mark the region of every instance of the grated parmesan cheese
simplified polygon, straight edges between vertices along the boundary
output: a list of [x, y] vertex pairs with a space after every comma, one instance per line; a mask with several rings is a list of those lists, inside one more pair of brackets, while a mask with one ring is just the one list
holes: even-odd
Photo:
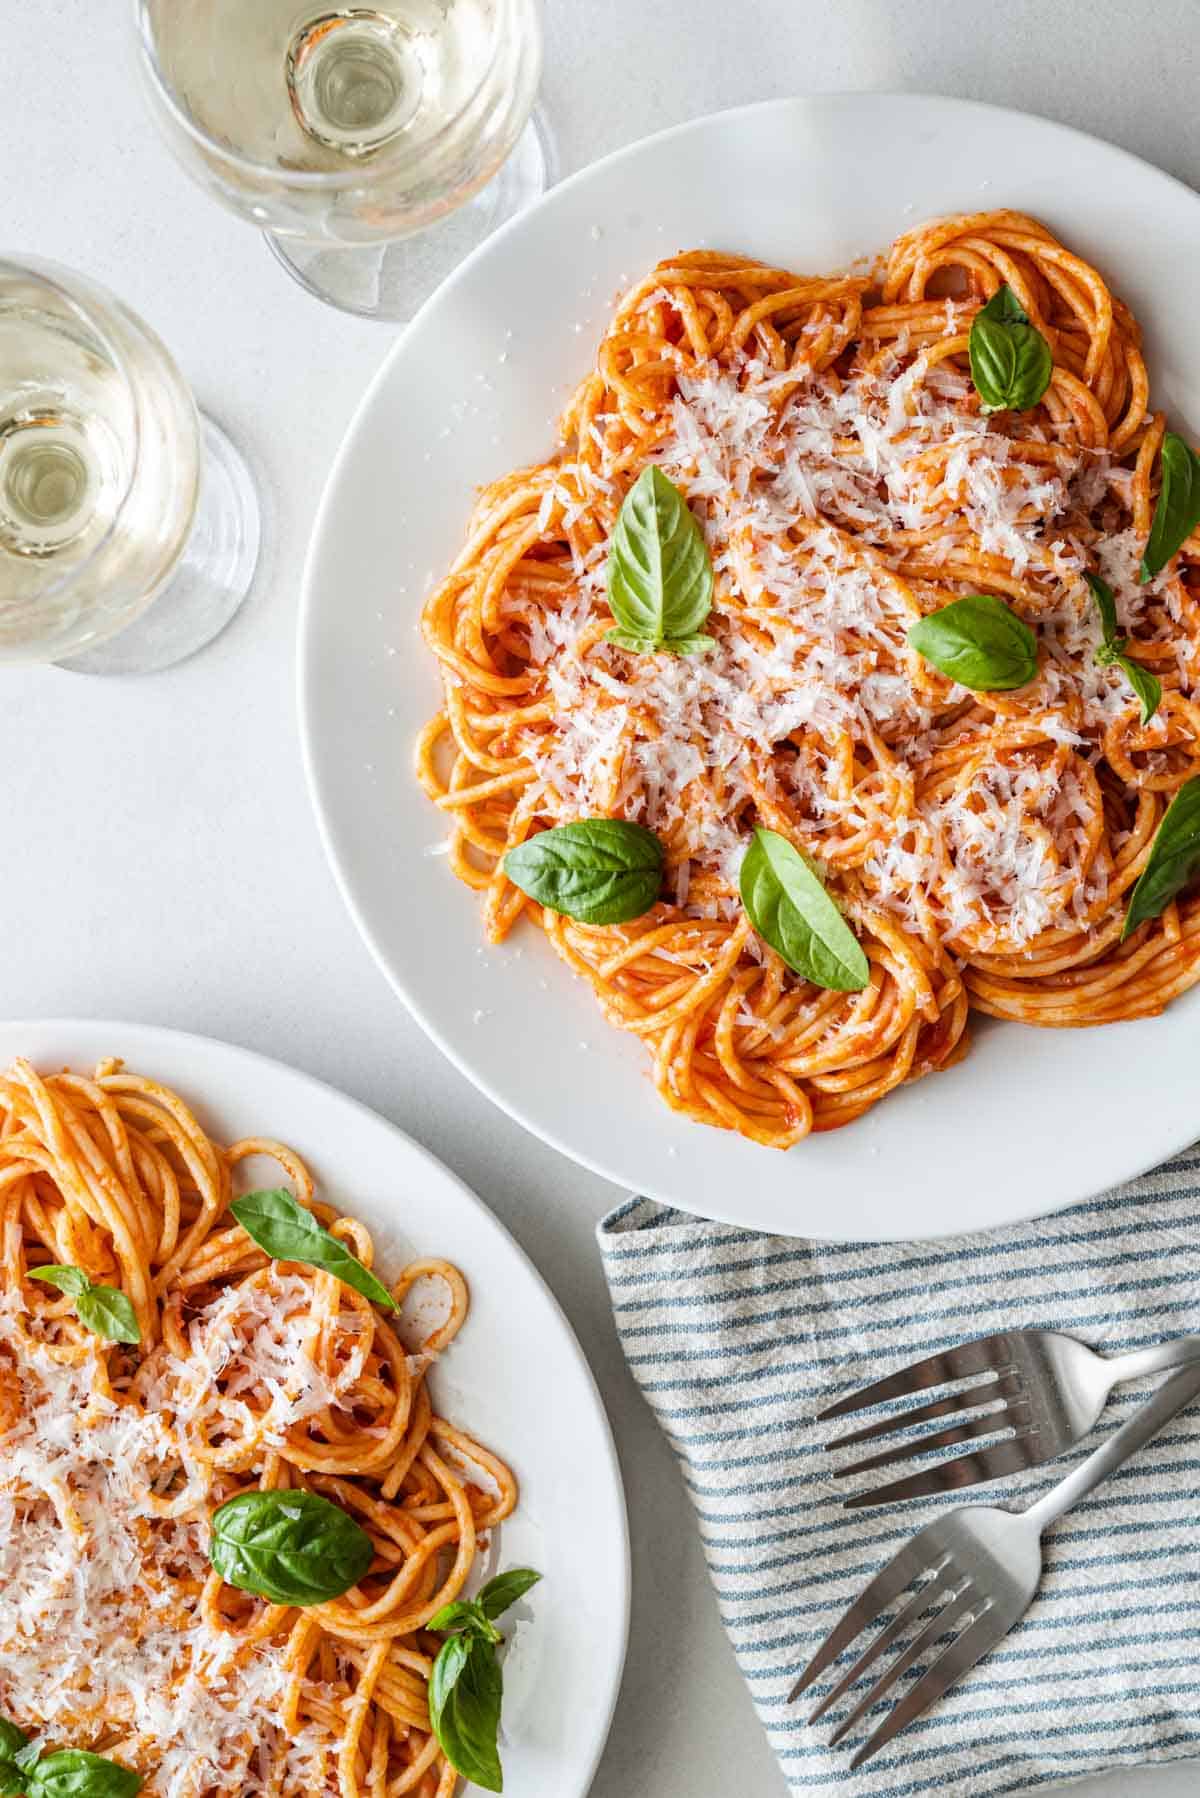
[[[774, 370], [750, 350], [678, 375], [668, 429], [651, 454], [688, 499], [703, 527], [715, 571], [714, 650], [704, 656], [632, 655], [595, 639], [595, 616], [605, 613], [605, 544], [572, 549], [574, 589], [545, 610], [525, 592], [504, 602], [521, 619], [555, 705], [554, 729], [522, 739], [551, 811], [565, 820], [613, 812], [646, 824], [671, 844], [675, 902], [688, 916], [713, 916], [713, 882], [726, 894], [718, 908], [732, 914], [748, 821], [763, 793], [800, 811], [799, 833], [818, 857], [832, 838], [869, 830], [875, 846], [859, 866], [876, 900], [905, 922], [916, 921], [915, 893], [936, 887], [946, 934], [970, 927], [1017, 946], [1076, 913], [1083, 900], [1081, 794], [1048, 787], [1031, 812], [1032, 765], [928, 806], [911, 789], [936, 727], [972, 697], [960, 688], [935, 703], [913, 679], [906, 639], [913, 603], [892, 566], [898, 535], [919, 535], [927, 582], [948, 597], [973, 588], [952, 564], [963, 543], [1039, 595], [1043, 663], [1036, 714], [1041, 737], [1096, 761], [1103, 732], [1130, 704], [1120, 671], [1094, 662], [1100, 631], [1082, 571], [1096, 561], [1114, 591], [1123, 629], [1135, 630], [1163, 585], [1137, 586], [1138, 543], [1127, 526], [1128, 476], [1102, 453], [1055, 443], [1049, 426], [1028, 427], [1018, 443], [967, 404], [973, 390], [964, 371], [898, 345], [846, 377]], [[908, 802], [866, 811], [837, 791], [832, 759], [844, 738], [885, 745], [908, 771]], [[543, 527], [571, 533], [581, 486], [603, 516], [616, 513], [606, 435], [594, 418], [587, 427], [601, 466], [569, 461], [543, 501]], [[1029, 843], [1033, 815], [1057, 840], [1053, 858]], [[1107, 507], [1114, 530], [1104, 536], [1093, 522]], [[947, 300], [947, 332], [961, 328]]]
[[[279, 1707], [289, 1683], [281, 1639], [247, 1645], [210, 1629], [198, 1613], [198, 1593], [210, 1570], [207, 1553], [209, 1501], [205, 1471], [194, 1452], [198, 1431], [235, 1438], [269, 1394], [268, 1428], [273, 1437], [331, 1403], [360, 1373], [354, 1312], [341, 1313], [338, 1326], [347, 1351], [332, 1382], [312, 1361], [307, 1316], [312, 1291], [302, 1278], [277, 1274], [229, 1288], [187, 1323], [188, 1356], [179, 1360], [160, 1348], [139, 1373], [140, 1392], [106, 1398], [97, 1390], [98, 1356], [67, 1360], [51, 1340], [31, 1339], [32, 1323], [17, 1292], [0, 1293], [0, 1373], [17, 1381], [20, 1401], [14, 1420], [0, 1434], [0, 1713], [51, 1742], [80, 1746], [117, 1740], [119, 1758], [153, 1771], [143, 1790], [160, 1798], [187, 1798], [209, 1791], [258, 1795], [325, 1790], [331, 1771], [329, 1738], [303, 1728], [288, 1739]], [[284, 1784], [267, 1783], [274, 1753], [284, 1754]], [[79, 1719], [92, 1718], [84, 1740]]]

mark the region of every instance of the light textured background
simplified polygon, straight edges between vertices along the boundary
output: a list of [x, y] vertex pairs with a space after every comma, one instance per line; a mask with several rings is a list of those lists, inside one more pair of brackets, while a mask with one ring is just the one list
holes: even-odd
[[[254, 458], [264, 491], [267, 555], [256, 595], [224, 639], [188, 666], [148, 681], [92, 681], [47, 669], [0, 674], [0, 1006], [7, 1015], [121, 1016], [212, 1033], [281, 1057], [337, 1084], [415, 1133], [485, 1197], [541, 1266], [569, 1312], [605, 1393], [624, 1465], [634, 1537], [633, 1635], [624, 1691], [593, 1798], [779, 1798], [783, 1788], [722, 1636], [674, 1465], [621, 1364], [591, 1234], [616, 1191], [528, 1138], [469, 1088], [416, 1031], [361, 947], [323, 863], [302, 783], [292, 694], [297, 589], [308, 530], [328, 463], [389, 332], [327, 312], [288, 282], [254, 234], [195, 190], [155, 139], [134, 84], [126, 28], [127, 0], [15, 0], [4, 8], [3, 248], [55, 256], [114, 284], [167, 338], [197, 391]], [[1200, 187], [1196, 106], [1200, 5], [1188, 0], [745, 0], [551, 0], [545, 97], [565, 173], [649, 131], [723, 106], [790, 93], [866, 88], [945, 92], [1040, 111], [1114, 140]], [[1197, 1787], [1187, 1768], [1080, 1786], [1092, 1798], [1183, 1798]]]

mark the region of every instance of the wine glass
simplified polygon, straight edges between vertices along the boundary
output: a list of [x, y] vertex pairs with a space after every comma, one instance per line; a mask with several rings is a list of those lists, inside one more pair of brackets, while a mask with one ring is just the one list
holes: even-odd
[[134, 0], [143, 69], [155, 111], [170, 145], [191, 174], [234, 210], [264, 229], [279, 260], [312, 294], [370, 318], [407, 319], [469, 250], [544, 190], [547, 180], [547, 140], [531, 114], [541, 72], [541, 0], [378, 0], [375, 5], [335, 8], [310, 0]]
[[217, 425], [198, 414], [189, 389], [160, 339], [101, 285], [47, 261], [0, 258], [0, 661], [52, 661], [89, 672], [147, 673], [177, 662], [203, 646], [227, 624], [251, 585], [259, 548], [259, 512], [254, 486], [240, 455]]

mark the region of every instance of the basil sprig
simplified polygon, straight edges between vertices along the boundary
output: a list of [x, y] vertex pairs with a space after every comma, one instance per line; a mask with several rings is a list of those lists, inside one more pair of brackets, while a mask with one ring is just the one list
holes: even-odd
[[1158, 827], [1148, 859], [1132, 891], [1120, 939], [1125, 941], [1139, 925], [1158, 916], [1166, 906], [1200, 871], [1200, 776], [1194, 776], [1185, 783], [1174, 796]]
[[461, 1775], [486, 1790], [500, 1793], [504, 1785], [497, 1743], [503, 1692], [502, 1671], [495, 1651], [503, 1639], [494, 1622], [542, 1577], [531, 1569], [514, 1569], [498, 1576], [483, 1588], [476, 1600], [454, 1602], [437, 1613], [426, 1627], [440, 1633], [451, 1632], [436, 1657], [429, 1687], [429, 1710], [433, 1730], [449, 1762]]
[[1141, 664], [1124, 653], [1129, 639], [1119, 631], [1114, 595], [1102, 578], [1087, 572], [1085, 578], [1096, 603], [1101, 622], [1102, 643], [1095, 653], [1095, 661], [1101, 665], [1117, 665], [1121, 667], [1141, 704], [1141, 722], [1144, 726], [1155, 713], [1161, 701], [1162, 689], [1159, 679]]
[[26, 1734], [7, 1719], [0, 1715], [0, 1794], [5, 1798], [24, 1792], [26, 1779], [26, 1765], [31, 1745]]
[[373, 1273], [284, 1188], [257, 1190], [232, 1201], [230, 1211], [259, 1247], [276, 1260], [311, 1265], [329, 1273], [383, 1309], [398, 1310], [395, 1300]]
[[607, 633], [607, 640], [633, 652], [665, 651], [677, 654], [695, 654], [714, 647], [714, 639], [700, 633], [712, 607], [713, 581], [711, 561], [701, 528], [682, 495], [656, 465], [646, 466], [623, 502], [613, 534], [607, 566], [607, 592], [616, 626]]
[[754, 928], [792, 970], [816, 986], [835, 991], [859, 991], [869, 983], [869, 961], [831, 896], [803, 856], [780, 834], [758, 826], [742, 863], [739, 883], [742, 902]]
[[1164, 437], [1160, 454], [1160, 488], [1149, 536], [1139, 572], [1139, 582], [1144, 584], [1160, 571], [1200, 523], [1200, 459], [1186, 442], [1176, 434], [1167, 433]]
[[972, 379], [985, 413], [1008, 409], [1027, 412], [1043, 397], [1053, 375], [1053, 357], [1047, 341], [1033, 325], [1009, 286], [1003, 283], [992, 297], [977, 313], [970, 329], [968, 349]]
[[655, 904], [661, 887], [664, 851], [655, 833], [633, 822], [596, 818], [545, 830], [509, 850], [504, 859], [504, 873], [520, 890], [550, 910], [591, 925], [611, 925], [626, 922], [644, 914]]
[[212, 1518], [209, 1552], [210, 1562], [226, 1583], [270, 1600], [274, 1604], [304, 1607], [336, 1599], [360, 1581], [371, 1565], [375, 1553], [371, 1538], [346, 1511], [317, 1494], [302, 1490], [254, 1490], [242, 1493], [217, 1509]]
[[110, 1286], [93, 1284], [84, 1269], [71, 1265], [52, 1265], [29, 1269], [29, 1277], [54, 1286], [74, 1299], [76, 1315], [88, 1330], [109, 1341], [135, 1345], [141, 1342], [141, 1332], [132, 1303], [123, 1292]]
[[135, 1798], [143, 1783], [141, 1775], [109, 1759], [83, 1750], [69, 1749], [43, 1755], [40, 1741], [32, 1741], [9, 1720], [0, 1717], [0, 1793], [7, 1798], [92, 1798]]
[[1037, 639], [1032, 629], [998, 598], [988, 595], [971, 595], [954, 601], [918, 621], [907, 633], [907, 642], [930, 664], [948, 678], [973, 691], [1007, 691], [1024, 686], [1037, 674]]

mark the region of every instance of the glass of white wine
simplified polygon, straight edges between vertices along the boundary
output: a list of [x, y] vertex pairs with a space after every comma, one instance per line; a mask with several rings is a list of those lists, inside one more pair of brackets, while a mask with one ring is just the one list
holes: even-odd
[[259, 548], [258, 498], [242, 458], [218, 427], [198, 414], [189, 389], [159, 337], [101, 285], [47, 261], [0, 258], [0, 661], [55, 662], [88, 672], [145, 673], [171, 665], [203, 646], [230, 620], [251, 585]]
[[261, 227], [288, 270], [319, 298], [365, 316], [406, 320], [469, 250], [544, 190], [548, 177], [546, 136], [532, 114], [542, 63], [541, 0], [377, 0], [371, 5], [334, 8], [324, 0], [134, 0], [142, 63], [155, 112], [171, 146], [192, 174], [235, 211]]

